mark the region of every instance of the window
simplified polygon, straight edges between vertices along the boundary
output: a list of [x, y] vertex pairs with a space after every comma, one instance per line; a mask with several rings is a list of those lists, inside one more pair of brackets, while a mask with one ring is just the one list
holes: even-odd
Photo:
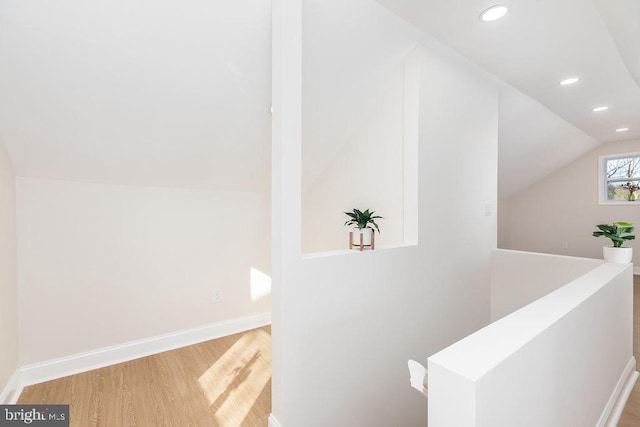
[[630, 153], [604, 156], [600, 156], [600, 204], [640, 204], [640, 152], [636, 153]]

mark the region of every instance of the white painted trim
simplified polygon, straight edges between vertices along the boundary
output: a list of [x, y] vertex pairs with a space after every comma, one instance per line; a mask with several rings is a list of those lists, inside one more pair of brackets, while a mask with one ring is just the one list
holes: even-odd
[[608, 422], [607, 427], [615, 427], [617, 426], [625, 407], [628, 399], [640, 374], [635, 369], [628, 378], [625, 384], [619, 399], [615, 406], [613, 411]]
[[18, 369], [19, 374], [18, 383], [21, 388], [25, 386], [55, 379], [147, 356], [242, 332], [271, 324], [271, 313], [264, 313], [258, 315], [219, 322], [212, 324], [148, 338], [118, 345], [24, 366]]
[[640, 275], [640, 267], [635, 267], [633, 270], [633, 274], [636, 275]]
[[273, 413], [272, 412], [269, 416], [268, 421], [268, 427], [282, 427], [280, 423], [278, 422]]
[[16, 369], [6, 385], [0, 394], [0, 404], [15, 404], [18, 398], [22, 391], [23, 387], [20, 383], [20, 370]]
[[627, 400], [634, 386], [639, 374], [635, 369], [636, 367], [636, 362], [635, 357], [632, 357], [625, 368], [602, 413], [596, 427], [615, 427], [617, 424], [623, 411]]

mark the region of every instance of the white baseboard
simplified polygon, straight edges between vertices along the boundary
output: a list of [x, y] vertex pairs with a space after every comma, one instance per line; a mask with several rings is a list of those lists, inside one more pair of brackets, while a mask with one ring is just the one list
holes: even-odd
[[268, 421], [268, 427], [282, 427], [273, 414], [272, 412], [269, 416]]
[[624, 407], [637, 379], [640, 374], [636, 370], [636, 360], [633, 356], [622, 373], [615, 388], [612, 393], [606, 406], [597, 424], [597, 427], [616, 427], [623, 411]]
[[67, 376], [139, 358], [238, 333], [271, 324], [271, 313], [264, 313], [258, 315], [219, 322], [204, 326], [148, 338], [51, 360], [23, 366], [17, 370], [17, 378], [13, 388], [21, 390], [26, 386]]
[[609, 421], [607, 427], [615, 427], [617, 426], [625, 407], [628, 399], [634, 387], [637, 380], [640, 376], [640, 374], [638, 371], [634, 370], [628, 378], [625, 384], [619, 399], [615, 406]]
[[634, 267], [633, 272], [634, 275], [640, 275], [640, 267]]
[[20, 371], [18, 368], [13, 374], [9, 380], [7, 384], [0, 394], [0, 404], [15, 404], [18, 398], [22, 391], [23, 387], [20, 383]]

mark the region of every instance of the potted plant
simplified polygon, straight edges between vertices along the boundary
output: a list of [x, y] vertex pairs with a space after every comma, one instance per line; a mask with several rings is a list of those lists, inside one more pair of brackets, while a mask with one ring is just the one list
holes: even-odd
[[619, 221], [612, 224], [600, 224], [596, 226], [599, 230], [593, 232], [593, 237], [599, 237], [603, 236], [611, 239], [613, 245], [607, 245], [603, 247], [603, 253], [605, 261], [617, 263], [629, 263], [632, 259], [632, 247], [623, 247], [624, 241], [635, 240], [635, 235], [629, 234], [635, 230], [632, 223]]
[[354, 208], [352, 212], [344, 212], [349, 218], [343, 225], [348, 226], [355, 225], [354, 231], [350, 232], [349, 247], [351, 249], [357, 245], [362, 252], [363, 247], [371, 247], [371, 249], [375, 249], [375, 238], [374, 233], [376, 229], [380, 233], [380, 230], [374, 219], [382, 219], [383, 217], [375, 215], [375, 211], [371, 211], [367, 209], [363, 211]]

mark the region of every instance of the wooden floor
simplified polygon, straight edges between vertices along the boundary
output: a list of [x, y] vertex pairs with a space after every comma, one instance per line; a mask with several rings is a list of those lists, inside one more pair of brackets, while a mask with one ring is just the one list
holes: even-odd
[[[620, 427], [636, 427], [640, 426], [640, 380], [637, 381], [633, 390], [630, 395], [618, 425]], [[634, 328], [633, 349], [636, 361], [640, 361], [640, 276], [636, 275], [634, 277]]]
[[[185, 426], [220, 427], [256, 427], [267, 426], [267, 419], [271, 409], [271, 362], [270, 329], [265, 327], [243, 333], [75, 375], [25, 388], [17, 403], [44, 404], [70, 404], [71, 427]], [[640, 379], [632, 390], [618, 427], [640, 427]], [[640, 276], [634, 276], [634, 352], [636, 359], [640, 362]]]
[[70, 426], [83, 427], [173, 426], [232, 427], [254, 427], [267, 426], [267, 419], [271, 411], [271, 351], [270, 328], [265, 327], [243, 333], [59, 379], [35, 385], [25, 388], [17, 403], [24, 404], [70, 404]]

